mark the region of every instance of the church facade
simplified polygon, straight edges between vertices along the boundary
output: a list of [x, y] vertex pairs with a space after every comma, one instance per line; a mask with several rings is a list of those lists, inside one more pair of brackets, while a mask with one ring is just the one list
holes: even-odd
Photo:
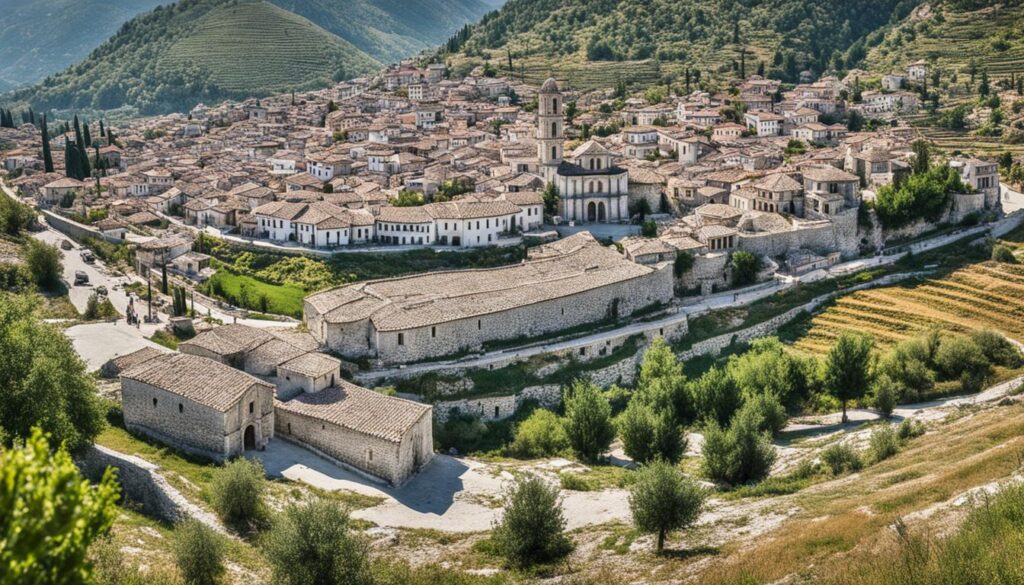
[[543, 84], [538, 99], [538, 122], [537, 135], [539, 170], [545, 182], [552, 183], [557, 187], [559, 195], [559, 214], [563, 220], [581, 223], [614, 223], [628, 221], [630, 216], [628, 205], [628, 171], [615, 165], [612, 153], [600, 144], [592, 140], [581, 145], [572, 152], [567, 159], [564, 155], [564, 144], [563, 97], [555, 80], [550, 78]]

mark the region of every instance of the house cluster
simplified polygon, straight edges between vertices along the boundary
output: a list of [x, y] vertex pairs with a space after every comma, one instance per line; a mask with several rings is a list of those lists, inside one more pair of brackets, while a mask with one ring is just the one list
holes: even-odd
[[106, 376], [119, 376], [126, 429], [141, 433], [184, 451], [220, 460], [262, 449], [274, 438], [295, 442], [341, 464], [399, 486], [431, 459], [433, 447], [430, 406], [380, 394], [342, 380], [340, 360], [315, 351], [319, 344], [308, 335], [288, 330], [268, 330], [239, 325], [214, 327], [181, 344], [177, 353], [147, 348], [115, 358], [103, 369]]

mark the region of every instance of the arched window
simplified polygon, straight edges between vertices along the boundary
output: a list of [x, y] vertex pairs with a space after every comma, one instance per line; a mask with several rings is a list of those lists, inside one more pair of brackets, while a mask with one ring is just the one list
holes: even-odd
[[590, 181], [589, 183], [589, 187], [588, 191], [592, 193], [594, 192], [595, 185], [594, 181]]
[[597, 170], [600, 170], [602, 167], [602, 163], [601, 159], [596, 159], [596, 166]]
[[558, 158], [557, 153], [557, 146], [552, 146], [551, 151], [551, 157], [552, 159], [556, 159]]
[[552, 138], [557, 136], [557, 123], [552, 121], [551, 126], [551, 134]]
[[595, 160], [593, 159], [589, 159], [589, 166], [590, 170], [594, 170], [595, 168]]
[[555, 98], [552, 101], [552, 112], [556, 114], [558, 113], [558, 100], [559, 99]]

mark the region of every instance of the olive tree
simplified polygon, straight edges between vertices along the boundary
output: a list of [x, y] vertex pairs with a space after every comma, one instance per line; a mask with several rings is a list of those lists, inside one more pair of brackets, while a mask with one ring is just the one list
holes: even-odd
[[634, 524], [639, 532], [657, 534], [656, 549], [659, 554], [663, 551], [666, 536], [669, 532], [686, 528], [691, 525], [698, 519], [705, 500], [705, 492], [691, 479], [684, 475], [672, 464], [662, 461], [656, 461], [642, 466], [637, 472], [629, 497], [629, 504]]
[[562, 512], [559, 491], [556, 486], [549, 485], [539, 477], [527, 474], [516, 479], [504, 495], [504, 505], [502, 517], [495, 523], [492, 538], [497, 550], [511, 566], [524, 567], [533, 564], [553, 561], [563, 557], [571, 551], [572, 545], [565, 533], [566, 521]]

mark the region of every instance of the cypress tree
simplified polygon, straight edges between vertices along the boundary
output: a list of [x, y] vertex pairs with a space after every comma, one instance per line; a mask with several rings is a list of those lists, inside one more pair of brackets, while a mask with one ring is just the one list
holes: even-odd
[[49, 173], [54, 171], [48, 131], [45, 113], [41, 118], [42, 151], [44, 166], [44, 171]]
[[36, 124], [34, 111], [30, 106], [29, 108], [29, 121], [32, 125]]
[[74, 125], [76, 149], [74, 149], [74, 153], [76, 160], [76, 172], [82, 176], [74, 177], [80, 180], [91, 175], [91, 171], [84, 137], [81, 128], [77, 114], [74, 117]]
[[103, 120], [101, 119], [99, 123], [100, 133], [101, 138], [106, 136], [105, 128]]
[[85, 146], [86, 148], [91, 147], [93, 143], [88, 122], [83, 123], [83, 135]]

